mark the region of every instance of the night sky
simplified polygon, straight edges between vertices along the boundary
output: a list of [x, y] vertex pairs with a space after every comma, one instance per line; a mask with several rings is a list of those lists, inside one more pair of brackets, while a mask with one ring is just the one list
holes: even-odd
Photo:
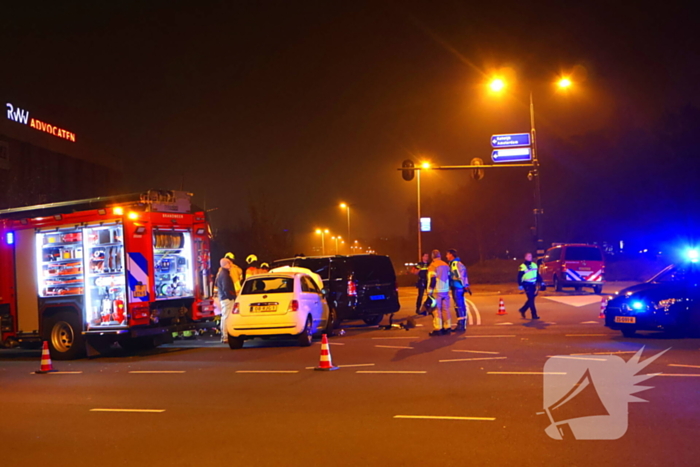
[[[247, 221], [251, 201], [280, 221], [280, 226], [301, 233], [323, 226], [344, 233], [344, 214], [337, 206], [340, 201], [350, 202], [358, 236], [408, 235], [415, 202], [415, 182], [405, 183], [395, 169], [405, 158], [428, 159], [437, 164], [468, 164], [472, 157], [490, 158], [490, 134], [528, 131], [527, 92], [534, 95], [543, 175], [543, 193], [550, 241], [617, 239], [631, 234], [614, 222], [623, 211], [632, 221], [650, 214], [638, 201], [637, 188], [655, 173], [653, 156], [638, 139], [652, 138], [668, 119], [700, 104], [700, 42], [693, 8], [668, 1], [647, 10], [642, 3], [543, 2], [389, 1], [299, 1], [23, 3], [20, 7], [3, 6], [0, 18], [0, 96], [78, 134], [80, 138], [124, 159], [130, 190], [185, 187], [210, 209], [215, 228], [233, 228]], [[474, 183], [466, 172], [434, 172], [423, 175], [426, 206], [446, 204], [459, 217], [462, 203], [487, 205], [496, 184], [507, 200], [496, 223], [514, 225], [513, 234], [527, 239], [533, 187], [523, 170], [511, 169]], [[697, 185], [686, 176], [698, 172], [690, 150], [664, 180]], [[508, 95], [495, 98], [486, 91], [485, 82], [496, 71], [512, 77]], [[552, 85], [561, 73], [573, 76], [574, 88], [564, 95]], [[581, 217], [597, 224], [589, 238], [575, 222]], [[589, 205], [607, 205], [598, 218]], [[612, 143], [633, 140], [629, 151]], [[651, 222], [634, 227], [654, 229]]]

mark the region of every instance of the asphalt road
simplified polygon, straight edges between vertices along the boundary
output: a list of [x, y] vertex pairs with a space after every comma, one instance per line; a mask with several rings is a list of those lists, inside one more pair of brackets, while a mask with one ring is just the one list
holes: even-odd
[[[699, 465], [700, 451], [695, 437], [700, 430], [700, 342], [696, 339], [673, 339], [657, 334], [628, 340], [601, 325], [598, 296], [561, 294], [539, 298], [541, 321], [522, 320], [517, 310], [524, 296], [504, 295], [507, 315], [497, 316], [499, 293], [491, 292], [470, 296], [472, 324], [466, 334], [430, 338], [430, 318], [418, 318], [419, 327], [409, 330], [382, 330], [346, 322], [345, 335], [331, 338], [332, 359], [339, 371], [319, 372], [310, 369], [318, 364], [320, 345], [302, 349], [287, 341], [257, 341], [236, 352], [210, 338], [182, 341], [146, 353], [128, 354], [118, 349], [106, 356], [71, 362], [53, 362], [63, 374], [35, 375], [40, 356], [36, 351], [0, 350], [0, 466], [65, 466], [382, 465], [625, 465]], [[601, 365], [610, 359], [627, 361], [644, 346], [642, 360], [670, 348], [639, 374], [662, 373], [640, 385], [654, 388], [636, 394], [648, 403], [626, 402], [635, 369], [631, 363], [620, 365], [603, 380], [591, 369], [598, 400], [590, 399], [590, 389], [568, 403], [564, 419], [606, 413], [589, 432], [599, 437], [615, 428], [624, 434], [613, 440], [580, 440], [566, 430], [563, 441], [550, 438], [545, 430], [551, 422], [543, 404], [543, 384], [575, 374], [580, 365]], [[402, 288], [403, 320], [413, 308], [415, 290]], [[610, 406], [610, 394], [621, 388], [626, 392]], [[604, 413], [598, 407], [604, 398]]]

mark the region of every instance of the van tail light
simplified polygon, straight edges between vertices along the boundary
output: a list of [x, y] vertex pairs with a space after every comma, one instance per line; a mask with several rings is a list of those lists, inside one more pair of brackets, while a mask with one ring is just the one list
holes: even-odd
[[290, 312], [297, 312], [299, 309], [299, 304], [298, 300], [292, 300], [289, 305], [288, 310]]
[[567, 269], [566, 263], [565, 265], [564, 263], [561, 267], [562, 272], [565, 272]]
[[238, 314], [240, 313], [240, 309], [239, 304], [238, 302], [235, 302], [234, 305], [232, 312], [232, 314]]
[[356, 284], [354, 280], [348, 280], [347, 289], [347, 295], [350, 296], [357, 296], [357, 288]]

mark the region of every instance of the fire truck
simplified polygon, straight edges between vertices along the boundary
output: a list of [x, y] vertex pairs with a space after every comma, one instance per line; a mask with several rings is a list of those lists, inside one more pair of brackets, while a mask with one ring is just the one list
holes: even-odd
[[2, 347], [31, 347], [47, 340], [52, 358], [68, 360], [97, 354], [117, 342], [125, 349], [149, 348], [171, 341], [174, 332], [214, 327], [215, 312], [210, 265], [210, 248], [211, 232], [204, 212], [191, 205], [191, 194], [179, 191], [151, 190], [145, 193], [96, 198], [0, 210], [0, 343]]

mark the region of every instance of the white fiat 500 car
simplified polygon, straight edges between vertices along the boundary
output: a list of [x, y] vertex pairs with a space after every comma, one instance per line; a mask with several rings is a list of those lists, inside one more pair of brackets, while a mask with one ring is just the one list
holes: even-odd
[[284, 267], [246, 278], [239, 295], [236, 299], [232, 313], [226, 322], [230, 349], [242, 349], [245, 340], [260, 337], [264, 338], [289, 336], [297, 338], [301, 346], [308, 346], [312, 344], [313, 335], [325, 331], [328, 326], [329, 309], [324, 294], [321, 277], [307, 269]]

